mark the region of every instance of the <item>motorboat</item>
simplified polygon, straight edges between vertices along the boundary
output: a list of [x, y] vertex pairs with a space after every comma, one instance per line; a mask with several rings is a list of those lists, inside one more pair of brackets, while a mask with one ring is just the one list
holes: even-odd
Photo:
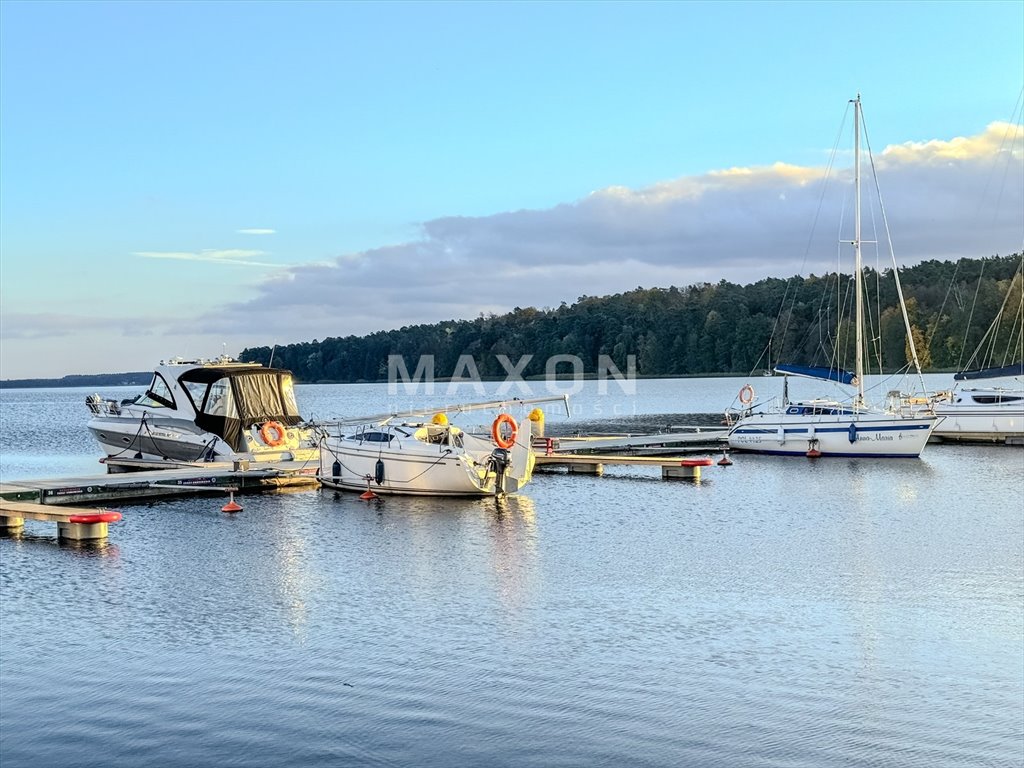
[[[326, 429], [337, 429], [335, 434], [323, 433], [320, 444], [320, 482], [323, 487], [340, 490], [361, 491], [368, 495], [387, 494], [438, 496], [478, 496], [516, 494], [531, 481], [535, 460], [531, 441], [543, 423], [543, 410], [537, 407], [518, 419], [512, 413], [540, 403], [567, 400], [563, 396], [459, 405], [439, 410], [430, 418], [422, 418], [426, 412], [420, 411], [365, 417], [357, 427], [350, 421], [335, 423]], [[449, 422], [449, 415], [477, 410], [498, 410], [490, 428], [461, 428]]]
[[[913, 458], [921, 455], [936, 425], [936, 416], [928, 411], [907, 413], [897, 409], [871, 406], [865, 399], [864, 370], [865, 327], [861, 247], [860, 150], [861, 103], [859, 95], [854, 101], [854, 193], [855, 208], [853, 241], [844, 241], [854, 246], [855, 318], [855, 369], [852, 373], [835, 366], [808, 366], [786, 365], [775, 366], [774, 371], [786, 377], [795, 376], [855, 387], [855, 395], [847, 402], [826, 398], [790, 402], [788, 395], [788, 379], [784, 379], [782, 400], [756, 404], [754, 388], [748, 384], [741, 388], [738, 398], [742, 408], [737, 412], [727, 411], [726, 418], [731, 427], [726, 439], [733, 449], [769, 454], [811, 456], [841, 456], [883, 458]], [[898, 270], [893, 269], [894, 278], [898, 280]]]
[[292, 372], [239, 361], [223, 356], [214, 360], [162, 360], [155, 370], [147, 391], [131, 399], [106, 399], [95, 393], [85, 398], [90, 415], [87, 426], [107, 455], [105, 461], [110, 471], [168, 466], [185, 462], [248, 462], [316, 461], [319, 451], [316, 433], [305, 425], [296, 403]]
[[[939, 421], [933, 433], [933, 440], [947, 442], [983, 442], [1023, 444], [1024, 438], [1024, 363], [956, 373], [953, 388], [921, 397], [891, 393], [893, 400], [912, 410], [928, 409], [938, 417]], [[962, 387], [960, 381], [1003, 380], [994, 386]]]

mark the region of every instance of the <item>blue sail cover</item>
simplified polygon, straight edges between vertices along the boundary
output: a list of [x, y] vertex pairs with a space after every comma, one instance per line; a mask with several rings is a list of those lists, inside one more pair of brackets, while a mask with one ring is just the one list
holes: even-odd
[[963, 371], [955, 374], [954, 378], [956, 381], [973, 380], [1006, 377], [1019, 377], [1024, 376], [1024, 361], [1005, 366], [980, 369], [969, 371]]
[[848, 385], [857, 385], [856, 377], [853, 373], [840, 369], [815, 366], [804, 366], [784, 364], [775, 366], [774, 370], [778, 373], [816, 379], [836, 382]]

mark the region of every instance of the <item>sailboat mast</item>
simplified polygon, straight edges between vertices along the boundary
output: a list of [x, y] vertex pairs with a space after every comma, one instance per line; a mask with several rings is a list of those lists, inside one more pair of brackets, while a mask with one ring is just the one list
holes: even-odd
[[855, 261], [854, 273], [856, 306], [856, 360], [855, 373], [857, 380], [857, 392], [856, 406], [864, 406], [863, 359], [863, 329], [864, 323], [861, 242], [861, 184], [860, 161], [860, 93], [854, 101], [854, 137], [855, 223], [854, 243]]

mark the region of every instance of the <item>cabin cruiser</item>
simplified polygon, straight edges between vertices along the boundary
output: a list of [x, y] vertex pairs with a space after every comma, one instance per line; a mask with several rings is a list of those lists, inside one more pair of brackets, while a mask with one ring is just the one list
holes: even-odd
[[417, 419], [423, 411], [366, 418], [362, 424], [346, 432], [344, 423], [337, 423], [338, 434], [325, 434], [321, 441], [319, 477], [322, 487], [343, 490], [362, 491], [370, 497], [376, 494], [447, 496], [485, 496], [517, 493], [531, 480], [535, 462], [531, 441], [534, 434], [542, 431], [543, 411], [537, 407], [518, 421], [508, 410], [540, 402], [565, 401], [565, 396], [453, 406], [447, 412], [489, 409], [500, 410], [489, 431], [465, 429], [450, 424], [446, 412], [436, 412], [430, 420]]
[[105, 399], [94, 393], [85, 399], [91, 416], [87, 425], [107, 455], [108, 470], [116, 471], [115, 467], [151, 468], [155, 465], [187, 462], [242, 461], [316, 461], [319, 452], [315, 435], [305, 426], [297, 408], [292, 372], [251, 363], [242, 363], [224, 356], [212, 361], [175, 359], [160, 363], [146, 392], [136, 397], [122, 400]]

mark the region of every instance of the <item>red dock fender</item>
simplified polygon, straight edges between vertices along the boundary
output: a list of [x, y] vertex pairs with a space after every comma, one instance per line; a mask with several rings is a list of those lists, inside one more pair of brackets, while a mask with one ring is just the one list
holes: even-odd
[[696, 459], [684, 459], [680, 461], [680, 466], [689, 467], [694, 467], [711, 466], [713, 462], [710, 458], [698, 458]]
[[106, 512], [76, 515], [69, 515], [69, 523], [90, 524], [116, 522], [122, 520], [122, 514], [117, 511], [106, 511]]

